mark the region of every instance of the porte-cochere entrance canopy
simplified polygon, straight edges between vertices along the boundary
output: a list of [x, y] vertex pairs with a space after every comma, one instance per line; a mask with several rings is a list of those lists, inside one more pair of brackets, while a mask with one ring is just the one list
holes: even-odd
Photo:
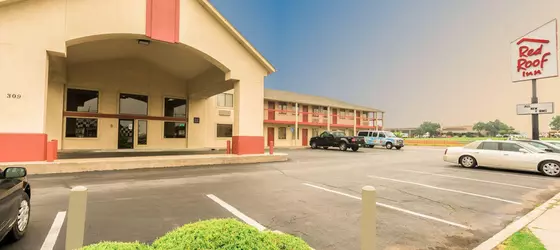
[[195, 148], [208, 146], [210, 126], [216, 125], [206, 110], [209, 98], [225, 91], [233, 90], [233, 151], [238, 154], [264, 153], [263, 124], [263, 100], [264, 78], [275, 70], [214, 8], [207, 0], [113, 0], [109, 1], [89, 0], [21, 0], [17, 1], [0, 1], [0, 35], [0, 47], [0, 90], [20, 98], [0, 98], [0, 117], [6, 118], [0, 124], [0, 162], [44, 160], [57, 149], [182, 148]]

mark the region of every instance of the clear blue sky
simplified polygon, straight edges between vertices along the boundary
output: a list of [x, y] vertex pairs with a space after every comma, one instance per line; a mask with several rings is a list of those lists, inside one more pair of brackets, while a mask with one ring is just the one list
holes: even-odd
[[[530, 98], [530, 83], [511, 84], [509, 69], [509, 43], [516, 38], [554, 18], [560, 18], [560, 0], [468, 0], [460, 1], [438, 0], [396, 0], [388, 1], [366, 0], [210, 0], [216, 7], [279, 71], [265, 79], [266, 87], [303, 93], [326, 96], [381, 109], [386, 111], [386, 127], [415, 126], [426, 120], [436, 121], [446, 125], [464, 125], [498, 118], [521, 130], [527, 130], [530, 126], [530, 118], [515, 115], [515, 104], [528, 102]], [[539, 81], [539, 95], [542, 101], [560, 101], [560, 81], [556, 79]], [[543, 116], [541, 124], [547, 125], [551, 116]]]

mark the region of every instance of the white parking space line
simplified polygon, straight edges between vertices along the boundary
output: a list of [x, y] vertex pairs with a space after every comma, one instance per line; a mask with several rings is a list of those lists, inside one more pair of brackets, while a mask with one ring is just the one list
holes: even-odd
[[267, 228], [263, 226], [256, 221], [249, 217], [244, 214], [232, 206], [225, 202], [219, 198], [212, 194], [208, 194], [207, 197], [211, 199], [240, 219], [246, 223], [256, 228], [260, 231], [263, 231]]
[[424, 174], [435, 176], [450, 178], [457, 179], [472, 181], [486, 183], [499, 185], [515, 187], [529, 189], [534, 190], [538, 190], [539, 188], [532, 187], [520, 185], [506, 183], [498, 182], [491, 181], [478, 179], [463, 177], [449, 175], [443, 174], [439, 174], [427, 172], [411, 170], [401, 169], [397, 170], [400, 171], [415, 173]]
[[514, 177], [528, 179], [546, 181], [558, 181], [553, 178], [544, 176], [543, 175], [539, 176], [534, 174], [534, 172], [526, 172], [508, 173], [503, 171], [503, 170], [491, 168], [484, 168], [480, 169], [478, 168], [469, 170], [458, 167], [452, 167], [449, 169], [452, 169], [454, 173], [455, 172], [474, 173], [482, 173], [491, 175], [502, 176]]
[[[401, 212], [411, 215], [417, 216], [422, 218], [439, 222], [458, 227], [465, 229], [471, 229], [468, 226], [453, 222], [438, 218], [423, 214], [404, 209], [393, 206], [387, 204], [376, 202], [376, 205]], [[304, 185], [325, 191], [341, 195], [358, 200], [361, 200], [361, 197], [356, 196], [337, 191], [318, 186], [312, 184], [304, 183], [302, 184]]]
[[52, 250], [54, 247], [58, 238], [61, 229], [65, 219], [66, 213], [66, 211], [60, 211], [62, 212], [58, 212], [48, 233], [40, 250]]
[[420, 186], [428, 188], [430, 188], [438, 190], [445, 191], [462, 194], [477, 197], [489, 199], [514, 204], [521, 205], [522, 203], [495, 197], [478, 194], [463, 191], [444, 188], [434, 186], [430, 185], [400, 180], [382, 177], [369, 175], [368, 177], [373, 178], [385, 180], [402, 183]]

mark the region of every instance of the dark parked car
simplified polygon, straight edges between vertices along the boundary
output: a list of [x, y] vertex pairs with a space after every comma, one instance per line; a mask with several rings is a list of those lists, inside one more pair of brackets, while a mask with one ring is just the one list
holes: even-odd
[[17, 167], [8, 167], [2, 171], [0, 168], [0, 242], [5, 236], [17, 241], [22, 238], [26, 232], [30, 216], [30, 200], [31, 190], [26, 178], [27, 173], [25, 168]]
[[523, 140], [516, 140], [518, 141], [530, 144], [531, 145], [547, 152], [556, 153], [560, 153], [560, 147], [557, 146], [551, 143], [545, 141], [535, 140], [525, 140], [521, 139]]
[[338, 147], [341, 151], [345, 151], [350, 147], [353, 151], [357, 151], [361, 147], [365, 146], [365, 141], [363, 137], [355, 136], [346, 136], [343, 132], [335, 131], [336, 132], [324, 131], [321, 135], [311, 138], [310, 141], [311, 148], [315, 149], [319, 147], [323, 147], [324, 149], [328, 149], [330, 147]]

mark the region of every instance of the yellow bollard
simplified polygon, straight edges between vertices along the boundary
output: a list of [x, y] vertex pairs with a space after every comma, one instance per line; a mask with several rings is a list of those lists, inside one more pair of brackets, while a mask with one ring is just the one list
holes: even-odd
[[65, 250], [74, 250], [83, 247], [85, 228], [86, 211], [87, 203], [87, 188], [82, 186], [78, 186], [71, 189], [69, 200], [67, 221], [66, 238]]
[[376, 191], [374, 187], [370, 186], [366, 186], [362, 188], [362, 214], [360, 219], [361, 227], [360, 235], [361, 241], [361, 250], [374, 250], [376, 243]]

